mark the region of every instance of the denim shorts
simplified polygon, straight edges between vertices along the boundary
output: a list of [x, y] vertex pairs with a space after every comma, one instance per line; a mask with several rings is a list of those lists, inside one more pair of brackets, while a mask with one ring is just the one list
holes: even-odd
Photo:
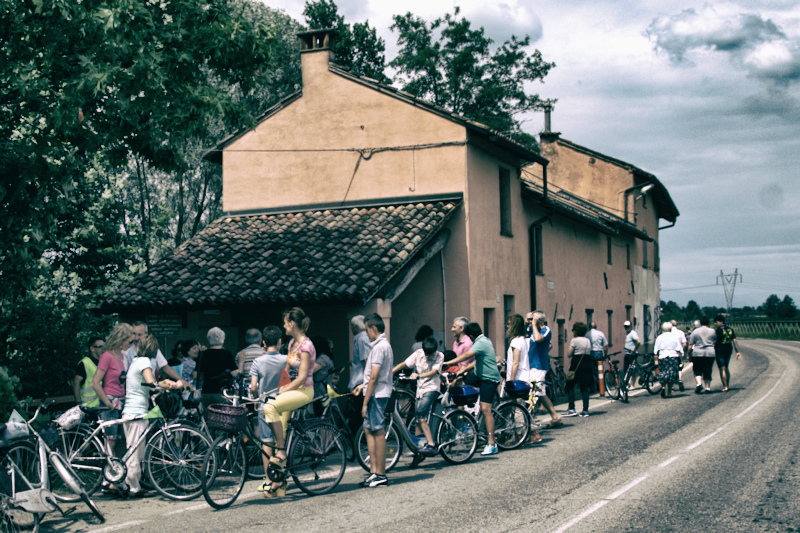
[[259, 408], [257, 412], [258, 412], [258, 429], [259, 437], [262, 441], [269, 442], [274, 442], [274, 434], [272, 430], [270, 425], [266, 422], [264, 413], [263, 408]]
[[367, 409], [367, 416], [363, 422], [363, 427], [368, 430], [373, 431], [381, 430], [385, 428], [385, 412], [389, 399], [390, 398], [377, 398], [373, 396], [370, 398]]
[[433, 404], [438, 396], [438, 392], [433, 391], [423, 393], [422, 397], [416, 399], [415, 406], [415, 418], [420, 419], [427, 419]]

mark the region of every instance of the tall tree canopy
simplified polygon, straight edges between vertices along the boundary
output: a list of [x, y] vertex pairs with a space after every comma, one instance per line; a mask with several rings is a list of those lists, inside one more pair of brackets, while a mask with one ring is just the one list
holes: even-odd
[[303, 14], [310, 29], [324, 29], [333, 28], [337, 30], [337, 36], [334, 46], [334, 62], [349, 69], [354, 73], [374, 79], [384, 84], [390, 81], [384, 72], [385, 68], [385, 42], [377, 36], [376, 30], [370, 27], [368, 21], [351, 24], [345, 22], [344, 17], [338, 13], [338, 7], [333, 0], [306, 1]]
[[521, 129], [520, 114], [530, 111], [548, 109], [554, 105], [555, 100], [542, 99], [538, 94], [530, 94], [525, 88], [526, 83], [537, 81], [541, 82], [555, 64], [544, 61], [539, 50], [529, 53], [525, 50], [530, 44], [530, 36], [519, 39], [514, 36], [493, 50], [493, 41], [486, 36], [483, 27], [475, 29], [456, 7], [453, 14], [448, 14], [430, 23], [410, 13], [394, 16], [392, 30], [397, 32], [400, 52], [389, 64], [397, 70], [395, 82], [401, 84], [403, 90], [451, 111], [482, 123], [530, 147], [538, 146], [534, 137]]
[[90, 335], [105, 334], [108, 320], [89, 311], [110, 289], [199, 230], [218, 214], [221, 195], [219, 167], [202, 162], [203, 151], [231, 132], [253, 124], [264, 110], [299, 87], [299, 46], [294, 36], [301, 27], [287, 16], [253, 0], [0, 0], [0, 140], [0, 212], [0, 364], [21, 377], [25, 394], [63, 385], [63, 371], [84, 352], [82, 341]]

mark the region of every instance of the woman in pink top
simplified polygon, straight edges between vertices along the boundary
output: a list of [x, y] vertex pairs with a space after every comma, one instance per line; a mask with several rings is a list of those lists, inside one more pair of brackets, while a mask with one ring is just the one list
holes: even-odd
[[[297, 374], [290, 383], [280, 387], [278, 396], [268, 401], [264, 406], [265, 420], [271, 425], [275, 438], [276, 452], [270, 461], [272, 467], [283, 468], [286, 458], [284, 430], [292, 411], [310, 403], [314, 397], [313, 382], [313, 372], [316, 356], [314, 345], [306, 335], [311, 320], [300, 308], [296, 307], [283, 312], [285, 333], [293, 338], [288, 344], [287, 369], [291, 375], [295, 369]], [[285, 496], [286, 480], [282, 482], [273, 482], [270, 488], [263, 494], [268, 498]]]
[[[120, 375], [125, 372], [124, 357], [123, 352], [129, 348], [135, 337], [134, 333], [130, 325], [126, 323], [118, 323], [105, 341], [106, 351], [102, 354], [98, 362], [97, 369], [92, 381], [92, 386], [96, 392], [102, 406], [110, 407], [109, 411], [101, 413], [102, 420], [115, 420], [120, 418], [125, 392], [124, 383], [120, 383]], [[105, 430], [109, 455], [114, 455], [115, 444], [119, 426], [113, 425]]]

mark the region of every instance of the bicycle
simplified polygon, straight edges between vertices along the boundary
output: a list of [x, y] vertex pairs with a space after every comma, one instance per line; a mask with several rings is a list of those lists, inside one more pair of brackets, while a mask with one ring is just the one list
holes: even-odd
[[[633, 359], [620, 383], [621, 387], [624, 387], [624, 393], [625, 401], [627, 401], [629, 387], [630, 382], [634, 379], [637, 373], [639, 374], [639, 383], [652, 395], [656, 395], [661, 391], [662, 385], [658, 380], [654, 373], [655, 367], [653, 363], [655, 356], [654, 352], [646, 355], [642, 354]], [[649, 362], [646, 364], [641, 363], [641, 358], [646, 358]]]
[[[147, 415], [132, 420], [151, 419], [151, 424], [129, 448], [121, 459], [108, 454], [102, 440], [101, 434], [105, 428], [126, 423], [131, 420], [122, 419], [100, 422], [87, 435], [84, 429], [76, 429], [77, 433], [62, 433], [61, 442], [64, 447], [69, 464], [85, 479], [91, 479], [90, 494], [98, 489], [103, 478], [109, 483], [116, 484], [123, 482], [127, 475], [127, 461], [142, 443], [146, 443], [142, 471], [158, 493], [172, 500], [188, 500], [198, 497], [202, 491], [201, 482], [202, 460], [211, 445], [211, 440], [197, 429], [184, 423], [167, 421], [158, 404], [158, 396], [168, 392], [154, 385], [142, 382], [142, 386], [148, 386], [157, 392], [151, 400], [155, 406]], [[74, 501], [74, 497], [54, 487], [55, 496], [62, 501]], [[167, 416], [177, 414], [168, 411]]]
[[[617, 351], [603, 356], [601, 360], [603, 363], [603, 368], [602, 373], [605, 390], [609, 397], [618, 400], [622, 399], [621, 386], [621, 381], [620, 372], [618, 366], [620, 362], [611, 358], [623, 352]], [[627, 401], [627, 390], [626, 395], [623, 401]], [[599, 383], [599, 375], [596, 376]]]
[[[260, 454], [267, 456], [262, 447], [273, 445], [261, 440], [253, 428], [257, 413], [249, 411], [241, 404], [263, 403], [272, 397], [251, 399], [243, 396], [242, 390], [237, 397], [223, 389], [223, 397], [230, 401], [239, 402], [236, 406], [222, 404], [209, 406], [209, 427], [224, 433], [216, 438], [203, 459], [202, 478], [202, 493], [207, 503], [216, 509], [227, 508], [235, 502], [241, 492], [248, 474], [249, 465], [245, 450], [245, 442], [249, 441], [259, 446]], [[345, 444], [339, 430], [330, 422], [319, 419], [303, 419], [303, 408], [293, 411], [286, 432], [287, 461], [283, 469], [268, 469], [267, 474], [272, 482], [283, 482], [289, 475], [300, 490], [311, 496], [325, 494], [335, 489], [343, 478], [346, 466]]]
[[327, 387], [327, 396], [328, 402], [324, 407], [320, 417], [323, 420], [327, 420], [337, 428], [342, 433], [346, 446], [346, 455], [348, 463], [356, 460], [355, 445], [355, 439], [348, 422], [341, 410], [338, 403], [338, 398], [347, 396], [351, 393], [339, 394], [329, 385]]
[[42, 514], [57, 510], [63, 515], [67, 514], [57, 505], [56, 497], [49, 489], [50, 473], [50, 465], [62, 481], [76, 496], [75, 501], [82, 501], [101, 523], [105, 522], [104, 516], [87, 494], [82, 482], [63, 455], [57, 449], [53, 450], [47, 442], [55, 431], [45, 430], [40, 434], [32, 425], [41, 412], [53, 403], [44, 400], [39, 405], [31, 418], [24, 422], [30, 437], [23, 437], [3, 443], [2, 460], [0, 460], [0, 483], [2, 518], [3, 526], [7, 529], [20, 528], [38, 530]]
[[547, 395], [554, 404], [556, 401], [557, 397], [566, 395], [566, 377], [561, 360], [559, 357], [550, 356], [553, 366], [547, 373], [545, 378], [546, 392]]
[[[441, 384], [444, 390], [434, 404], [427, 419], [432, 434], [437, 444], [437, 451], [449, 464], [463, 464], [471, 459], [477, 448], [477, 424], [473, 416], [459, 407], [455, 397], [451, 396], [449, 383], [446, 372]], [[401, 457], [404, 442], [415, 456], [421, 456], [422, 442], [411, 434], [414, 428], [405, 423], [397, 398], [406, 395], [406, 389], [395, 388], [387, 405], [385, 435], [387, 445], [386, 464], [386, 473], [394, 468]], [[365, 431], [362, 425], [357, 432], [355, 438], [358, 462], [366, 471], [370, 473], [370, 460]], [[395, 381], [395, 385], [408, 379], [398, 377]]]

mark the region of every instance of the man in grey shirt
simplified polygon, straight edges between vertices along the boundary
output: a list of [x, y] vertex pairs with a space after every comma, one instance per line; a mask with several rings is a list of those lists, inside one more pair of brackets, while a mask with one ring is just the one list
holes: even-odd
[[385, 325], [382, 318], [374, 312], [365, 318], [366, 331], [371, 343], [371, 350], [365, 366], [363, 384], [354, 389], [354, 395], [364, 391], [364, 401], [362, 409], [363, 425], [367, 439], [368, 450], [371, 458], [370, 465], [370, 473], [360, 485], [364, 487], [388, 486], [388, 481], [385, 474], [386, 444], [384, 432], [385, 424], [385, 412], [393, 387], [393, 371], [394, 362], [392, 349], [385, 334]]
[[[277, 395], [281, 374], [286, 365], [287, 356], [280, 353], [282, 332], [277, 326], [267, 326], [263, 331], [262, 346], [266, 349], [266, 353], [253, 361], [250, 367], [249, 373], [251, 381], [250, 386], [250, 392], [259, 396], [265, 393], [271, 393]], [[274, 442], [274, 436], [269, 424], [264, 419], [263, 404], [259, 403], [257, 408], [259, 424], [259, 435], [262, 441]], [[272, 447], [264, 445], [263, 448], [266, 456], [262, 454], [262, 459], [266, 473], [272, 453]], [[262, 492], [270, 488], [270, 483], [266, 481], [258, 488]]]

